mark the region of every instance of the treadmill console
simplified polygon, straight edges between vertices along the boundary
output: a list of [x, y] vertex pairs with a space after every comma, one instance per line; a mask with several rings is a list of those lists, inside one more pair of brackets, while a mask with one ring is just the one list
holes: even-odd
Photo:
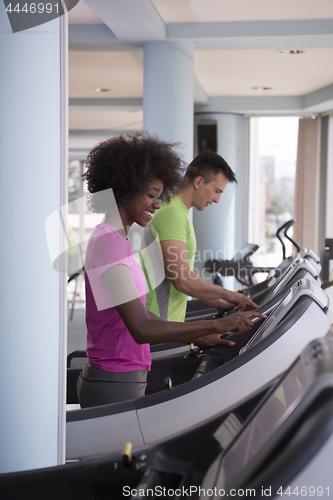
[[319, 275], [315, 267], [310, 263], [308, 259], [304, 259], [298, 256], [297, 256], [293, 262], [292, 262], [287, 270], [284, 275], [271, 292], [265, 299], [262, 304], [262, 305], [266, 303], [276, 296], [276, 295], [289, 281], [299, 268], [304, 268], [316, 279], [318, 279]]
[[296, 282], [291, 289], [287, 292], [285, 296], [270, 313], [267, 318], [248, 342], [240, 351], [240, 355], [252, 347], [257, 344], [265, 337], [271, 333], [287, 314], [299, 298], [303, 295], [310, 296], [322, 309], [326, 309], [329, 305], [329, 300], [326, 294], [313, 280], [301, 279]]

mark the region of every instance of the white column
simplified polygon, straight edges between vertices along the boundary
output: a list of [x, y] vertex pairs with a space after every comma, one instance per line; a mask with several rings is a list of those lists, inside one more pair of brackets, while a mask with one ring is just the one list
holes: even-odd
[[[218, 154], [224, 158], [236, 175], [239, 184], [229, 183], [218, 204], [214, 204], [201, 212], [193, 209], [193, 219], [197, 240], [198, 254], [201, 258], [201, 264], [195, 263], [198, 270], [202, 272], [204, 261], [211, 258], [228, 259], [232, 258], [235, 252], [244, 245], [244, 201], [247, 188], [247, 174], [245, 165], [246, 125], [246, 120], [242, 115], [210, 113], [211, 114], [197, 114], [195, 120], [195, 127], [202, 121], [212, 120], [217, 123], [217, 132]], [[208, 274], [203, 277], [209, 278]]]
[[[57, 465], [64, 461], [64, 441], [65, 393], [63, 364], [65, 356], [65, 317], [63, 288], [65, 276], [53, 270], [48, 253], [45, 231], [45, 219], [66, 200], [60, 195], [66, 184], [66, 173], [62, 159], [63, 147], [61, 138], [66, 132], [60, 124], [65, 121], [61, 109], [61, 84], [64, 66], [61, 56], [62, 36], [60, 18], [35, 28], [13, 34], [2, 1], [0, 7], [0, 52], [1, 66], [0, 89], [0, 124], [1, 190], [0, 203], [1, 225], [0, 264], [1, 285], [0, 308], [1, 340], [0, 363], [1, 399], [0, 424], [0, 440], [1, 444], [0, 473]], [[60, 179], [62, 168], [64, 179]]]
[[144, 116], [144, 130], [159, 137], [162, 141], [179, 142], [185, 147], [178, 151], [183, 155], [183, 159], [188, 163], [193, 159], [193, 66], [194, 43], [178, 42], [173, 45], [165, 41], [152, 41], [144, 43], [144, 98], [143, 102]]

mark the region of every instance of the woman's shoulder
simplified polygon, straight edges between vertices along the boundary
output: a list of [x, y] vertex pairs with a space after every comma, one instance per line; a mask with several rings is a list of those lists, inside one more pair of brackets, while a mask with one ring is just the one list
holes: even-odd
[[117, 229], [110, 225], [110, 224], [102, 222], [95, 227], [90, 237], [90, 239], [94, 239], [99, 238], [110, 240], [116, 240], [120, 243], [124, 244], [126, 247], [126, 238], [119, 233]]
[[88, 260], [103, 259], [105, 255], [110, 255], [118, 259], [128, 256], [128, 246], [126, 238], [120, 235], [116, 229], [109, 224], [101, 223], [95, 227], [89, 239], [86, 256]]

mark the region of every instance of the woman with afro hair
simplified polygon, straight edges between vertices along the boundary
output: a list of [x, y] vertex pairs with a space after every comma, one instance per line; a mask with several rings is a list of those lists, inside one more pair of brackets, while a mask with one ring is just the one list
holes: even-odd
[[148, 225], [155, 211], [159, 209], [161, 201], [168, 202], [171, 196], [180, 185], [183, 173], [183, 163], [173, 149], [177, 144], [170, 144], [147, 134], [131, 134], [111, 138], [99, 144], [89, 153], [85, 176], [90, 194], [89, 208], [94, 212], [106, 214], [103, 222], [97, 225], [88, 242], [85, 263], [87, 342], [87, 362], [78, 381], [78, 393], [81, 407], [97, 406], [144, 396], [147, 382], [147, 373], [151, 366], [150, 343], [184, 342], [189, 343], [200, 337], [210, 335], [216, 337], [216, 343], [232, 344], [226, 340], [221, 342], [221, 337], [231, 332], [239, 334], [249, 329], [253, 324], [248, 316], [260, 315], [254, 312], [243, 312], [224, 319], [183, 323], [165, 321], [146, 310], [145, 305], [146, 282], [143, 272], [131, 252], [127, 238], [128, 231], [132, 224], [136, 223], [143, 227]]

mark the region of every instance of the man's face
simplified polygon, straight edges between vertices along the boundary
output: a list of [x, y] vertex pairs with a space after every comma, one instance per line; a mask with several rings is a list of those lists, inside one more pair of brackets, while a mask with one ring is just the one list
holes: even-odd
[[201, 176], [196, 178], [194, 181], [195, 192], [193, 198], [193, 206], [201, 211], [213, 203], [218, 203], [221, 195], [224, 191], [228, 183], [228, 178], [221, 172], [216, 175], [214, 175], [211, 181], [206, 184], [205, 185], [204, 180]]

